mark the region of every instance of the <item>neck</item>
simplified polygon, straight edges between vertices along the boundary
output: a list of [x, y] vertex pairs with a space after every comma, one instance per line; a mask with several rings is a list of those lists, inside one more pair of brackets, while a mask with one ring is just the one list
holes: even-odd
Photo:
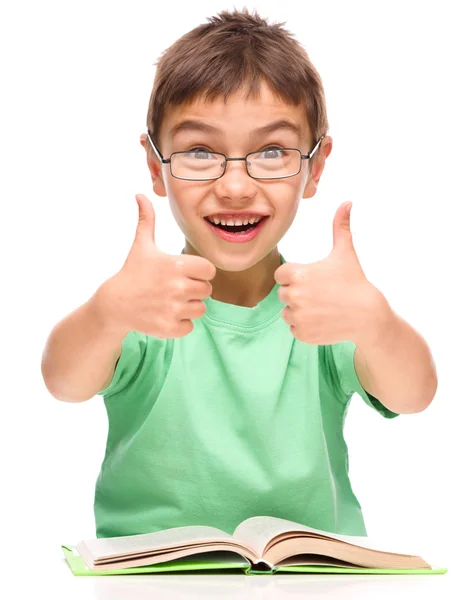
[[[274, 279], [274, 273], [281, 264], [280, 254], [276, 246], [269, 254], [260, 261], [251, 267], [242, 271], [228, 271], [217, 268], [215, 277], [211, 282], [213, 290], [211, 295], [212, 299], [225, 303], [246, 307], [253, 308], [268, 295], [276, 283]], [[187, 240], [184, 251], [185, 254], [191, 254], [199, 256], [195, 249], [191, 247]]]

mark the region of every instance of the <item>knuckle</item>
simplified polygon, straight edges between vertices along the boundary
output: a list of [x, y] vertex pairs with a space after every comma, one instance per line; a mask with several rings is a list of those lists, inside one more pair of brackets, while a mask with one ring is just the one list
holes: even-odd
[[181, 296], [185, 295], [186, 288], [186, 284], [184, 280], [185, 279], [180, 278], [178, 279], [174, 279], [171, 283], [172, 292], [176, 295]]
[[301, 267], [301, 268], [294, 269], [292, 275], [293, 281], [297, 283], [301, 282], [306, 278], [307, 272], [306, 274], [306, 269]]
[[185, 254], [186, 255], [181, 255], [173, 256], [173, 260], [177, 268], [182, 269], [185, 265], [189, 255]]
[[177, 302], [172, 302], [171, 306], [170, 307], [170, 311], [173, 317], [176, 318], [178, 317], [181, 311], [181, 303]]
[[168, 335], [172, 332], [173, 328], [174, 325], [172, 321], [165, 319], [161, 318], [156, 320], [156, 327], [157, 329], [162, 331], [163, 330], [166, 335]]
[[291, 302], [297, 304], [302, 298], [302, 293], [300, 290], [296, 289], [290, 291], [289, 296]]

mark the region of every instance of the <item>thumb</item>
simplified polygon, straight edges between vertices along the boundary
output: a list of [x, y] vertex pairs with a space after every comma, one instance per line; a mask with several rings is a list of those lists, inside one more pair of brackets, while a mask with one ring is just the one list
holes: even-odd
[[142, 194], [135, 195], [139, 211], [137, 228], [136, 229], [135, 242], [152, 241], [155, 245], [155, 212], [152, 204], [146, 196]]
[[333, 223], [333, 252], [343, 254], [351, 252], [355, 252], [352, 239], [352, 235], [350, 227], [350, 210], [352, 207], [352, 203], [344, 203], [337, 209]]

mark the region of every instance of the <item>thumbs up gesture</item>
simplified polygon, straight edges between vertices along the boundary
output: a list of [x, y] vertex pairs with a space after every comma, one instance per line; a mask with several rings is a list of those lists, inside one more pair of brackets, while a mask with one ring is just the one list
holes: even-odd
[[212, 286], [210, 282], [216, 275], [216, 267], [208, 260], [198, 256], [190, 255], [173, 256], [160, 251], [155, 242], [155, 213], [152, 204], [145, 195], [137, 194], [136, 199], [139, 210], [139, 218], [134, 241], [124, 264], [120, 271], [102, 284], [96, 293], [103, 321], [113, 330], [126, 334], [130, 331], [137, 331], [159, 338], [176, 338], [185, 336], [193, 330], [192, 319], [199, 319], [205, 312], [206, 306], [202, 300], [210, 296], [212, 292]]
[[329, 345], [347, 340], [359, 344], [364, 340], [377, 338], [384, 319], [387, 303], [382, 293], [368, 281], [362, 269], [353, 244], [350, 226], [350, 213], [351, 203], [344, 203], [337, 209], [333, 223], [333, 248], [330, 254], [323, 260], [308, 264], [283, 263], [275, 272], [275, 281], [281, 286], [278, 290], [278, 296], [286, 305], [281, 314], [296, 339], [309, 344]]

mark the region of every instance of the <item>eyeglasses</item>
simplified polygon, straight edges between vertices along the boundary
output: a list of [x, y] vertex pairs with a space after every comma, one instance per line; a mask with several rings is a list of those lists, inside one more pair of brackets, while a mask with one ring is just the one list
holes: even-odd
[[297, 175], [301, 170], [303, 160], [311, 159], [325, 135], [321, 136], [310, 153], [303, 155], [299, 149], [293, 148], [283, 148], [272, 145], [258, 152], [252, 152], [241, 158], [227, 158], [223, 153], [209, 152], [206, 148], [199, 147], [186, 151], [173, 152], [168, 159], [165, 159], [152, 140], [149, 129], [147, 135], [150, 143], [160, 161], [164, 164], [170, 164], [171, 175], [175, 178], [192, 181], [208, 181], [218, 179], [224, 175], [228, 161], [245, 161], [246, 169], [249, 176], [255, 179], [268, 180], [287, 178]]

